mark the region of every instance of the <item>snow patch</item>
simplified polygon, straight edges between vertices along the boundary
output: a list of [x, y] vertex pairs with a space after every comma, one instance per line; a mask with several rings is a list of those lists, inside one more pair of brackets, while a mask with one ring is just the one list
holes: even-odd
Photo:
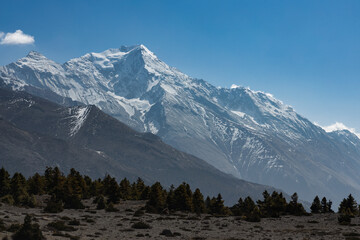
[[83, 107], [79, 107], [75, 110], [75, 114], [72, 117], [73, 119], [71, 123], [72, 127], [70, 130], [70, 136], [73, 136], [80, 130], [84, 123], [87, 117], [90, 110], [90, 106], [87, 106]]
[[245, 118], [244, 117], [246, 114], [242, 112], [238, 111], [230, 111], [233, 113], [241, 117], [241, 118]]
[[149, 122], [148, 124], [150, 132], [153, 134], [157, 134], [159, 130], [156, 128], [153, 122]]
[[147, 93], [149, 91], [155, 86], [159, 83], [159, 80], [154, 80], [156, 81], [150, 81], [148, 84], [147, 91], [146, 89]]
[[135, 113], [135, 111], [139, 111], [143, 115], [148, 111], [149, 111], [152, 106], [147, 100], [142, 100], [138, 98], [128, 99], [125, 98], [117, 95], [109, 91], [107, 93], [117, 100], [118, 103], [123, 107], [130, 117], [132, 117]]
[[16, 104], [14, 103], [22, 102], [27, 103], [29, 108], [33, 106], [35, 103], [36, 102], [30, 99], [20, 98], [21, 99], [16, 99], [9, 102], [11, 104]]
[[357, 133], [355, 128], [352, 128], [348, 127], [344, 124], [340, 122], [337, 122], [331, 125], [325, 127], [321, 126], [316, 123], [315, 124], [321, 127], [327, 132], [332, 132], [336, 131], [347, 130], [352, 133], [355, 134], [360, 140], [360, 133]]
[[161, 86], [164, 90], [170, 94], [175, 95], [177, 94], [176, 90], [172, 87], [170, 85], [162, 84], [161, 85]]

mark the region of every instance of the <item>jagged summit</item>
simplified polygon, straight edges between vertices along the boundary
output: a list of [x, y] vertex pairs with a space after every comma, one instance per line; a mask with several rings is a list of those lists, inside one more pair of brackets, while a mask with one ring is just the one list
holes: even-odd
[[39, 52], [35, 51], [30, 51], [26, 56], [18, 60], [16, 63], [26, 64], [26, 62], [32, 63], [35, 62], [54, 62], [46, 57], [46, 56]]
[[140, 44], [141, 45], [126, 46], [122, 46], [119, 48], [111, 48], [99, 53], [92, 52], [90, 53], [85, 54], [82, 58], [94, 59], [99, 58], [107, 58], [114, 61], [119, 60], [125, 56], [130, 55], [136, 55], [140, 57], [148, 56], [152, 58], [157, 59], [156, 55], [152, 52], [146, 47], [144, 45]]
[[30, 51], [26, 57], [31, 58], [46, 58], [44, 55], [39, 52], [33, 50], [31, 51]]
[[122, 46], [118, 49], [123, 52], [128, 52], [136, 50], [140, 51], [144, 51], [148, 53], [153, 54], [146, 46], [142, 44], [137, 44], [139, 45], [127, 46]]

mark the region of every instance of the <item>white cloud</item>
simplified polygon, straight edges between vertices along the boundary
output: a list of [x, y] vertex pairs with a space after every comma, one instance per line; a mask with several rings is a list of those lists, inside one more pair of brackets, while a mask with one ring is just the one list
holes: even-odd
[[33, 44], [35, 41], [33, 36], [23, 33], [23, 31], [21, 30], [17, 30], [13, 33], [6, 33], [0, 32], [0, 44], [3, 45], [18, 45]]
[[355, 128], [350, 128], [343, 124], [344, 123], [337, 122], [333, 124], [328, 126], [322, 127], [326, 132], [331, 132], [339, 130], [347, 130], [351, 132], [360, 138], [360, 134], [358, 133], [357, 133]]

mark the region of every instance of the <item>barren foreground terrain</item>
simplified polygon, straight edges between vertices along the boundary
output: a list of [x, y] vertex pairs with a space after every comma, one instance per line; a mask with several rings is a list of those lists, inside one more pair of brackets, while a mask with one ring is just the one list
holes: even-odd
[[[115, 207], [119, 208], [119, 212], [106, 212], [102, 210], [97, 210], [92, 200], [85, 201], [86, 209], [82, 210], [66, 210], [57, 214], [44, 213], [42, 208], [26, 209], [3, 204], [0, 208], [0, 218], [7, 228], [14, 224], [22, 224], [26, 213], [34, 217], [34, 222], [38, 223], [46, 239], [165, 239], [170, 237], [174, 239], [287, 239], [360, 239], [360, 221], [358, 217], [352, 220], [352, 224], [348, 226], [339, 225], [337, 221], [337, 214], [320, 214], [304, 217], [284, 216], [278, 219], [273, 218], [261, 219], [261, 222], [253, 223], [247, 222], [237, 217], [214, 217], [206, 214], [199, 216], [192, 214], [179, 213], [170, 215], [147, 214], [142, 211], [137, 211], [145, 205], [145, 201], [123, 201]], [[66, 228], [61, 231], [47, 225], [61, 220]], [[12, 233], [4, 230], [0, 235], [1, 239], [6, 236], [10, 237]], [[134, 223], [145, 222], [136, 227]], [[145, 227], [145, 229], [138, 229], [138, 227]]]

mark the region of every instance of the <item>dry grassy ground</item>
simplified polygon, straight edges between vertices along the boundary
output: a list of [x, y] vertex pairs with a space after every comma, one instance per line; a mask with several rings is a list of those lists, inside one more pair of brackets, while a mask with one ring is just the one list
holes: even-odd
[[[171, 236], [160, 235], [164, 229], [170, 230], [173, 239], [284, 239], [288, 240], [293, 239], [360, 239], [360, 218], [352, 219], [352, 226], [342, 226], [337, 223], [337, 214], [322, 214], [304, 217], [284, 216], [278, 219], [263, 219], [258, 223], [252, 223], [246, 222], [236, 217], [213, 217], [209, 215], [202, 215], [200, 218], [193, 214], [188, 214], [180, 213], [172, 215], [144, 214], [139, 216], [134, 212], [145, 205], [145, 201], [125, 201], [115, 206], [121, 211], [108, 213], [103, 210], [97, 210], [90, 200], [85, 202], [87, 207], [85, 210], [64, 210], [63, 212], [56, 214], [43, 213], [42, 208], [28, 209], [15, 207], [3, 204], [0, 208], [0, 217], [7, 226], [16, 223], [22, 223], [25, 215], [29, 214], [33, 215], [47, 239], [143, 239], [147, 238], [156, 239], [165, 239]], [[57, 220], [63, 221], [67, 224], [74, 219], [78, 220], [81, 224], [73, 226], [75, 231], [57, 231], [47, 226], [48, 224]], [[133, 224], [141, 221], [151, 226], [151, 229], [138, 229], [132, 228]], [[6, 232], [0, 232], [0, 240], [5, 236], [11, 236], [12, 233]], [[63, 236], [53, 236], [58, 234]]]

